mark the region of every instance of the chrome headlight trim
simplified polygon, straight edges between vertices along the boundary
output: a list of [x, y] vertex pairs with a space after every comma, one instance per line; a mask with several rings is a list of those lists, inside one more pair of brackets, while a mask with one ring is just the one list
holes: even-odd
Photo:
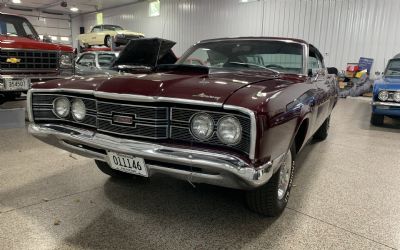
[[[71, 108], [71, 104], [68, 98], [66, 97], [59, 97], [53, 100], [53, 113], [58, 117], [62, 119], [67, 118], [70, 113]], [[62, 108], [66, 111], [64, 112], [59, 112], [60, 108]], [[64, 107], [60, 106], [60, 105], [64, 104]], [[65, 103], [60, 103], [63, 102]]]
[[[194, 114], [190, 119], [190, 132], [194, 138], [200, 141], [206, 141], [212, 137], [214, 133], [214, 129], [215, 125], [212, 117], [208, 113], [202, 112], [201, 112]], [[205, 135], [204, 137], [199, 136], [198, 130], [196, 133], [194, 126], [194, 122], [196, 122], [196, 119], [200, 119], [200, 117], [207, 119], [209, 120], [207, 121], [206, 121], [208, 126], [208, 130]]]
[[389, 92], [385, 90], [383, 90], [379, 92], [378, 95], [378, 99], [382, 101], [387, 101], [389, 97]]
[[71, 108], [71, 112], [73, 119], [80, 122], [81, 121], [85, 119], [86, 115], [86, 106], [85, 104], [81, 98], [75, 98], [72, 102]]
[[[217, 126], [217, 135], [220, 141], [225, 144], [228, 145], [236, 145], [241, 142], [242, 136], [242, 126], [239, 120], [234, 116], [230, 115], [226, 115], [219, 119]], [[228, 140], [222, 135], [222, 123], [227, 121], [228, 120], [232, 120], [229, 122], [231, 122], [236, 126], [235, 131], [236, 129], [236, 135], [234, 135], [234, 140], [230, 141], [226, 141]]]

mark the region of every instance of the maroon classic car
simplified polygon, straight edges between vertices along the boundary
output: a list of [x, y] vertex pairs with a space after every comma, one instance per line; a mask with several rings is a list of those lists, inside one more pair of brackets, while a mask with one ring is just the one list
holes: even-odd
[[160, 65], [160, 61], [172, 63], [177, 59], [164, 59], [174, 42], [160, 39], [142, 39], [131, 42], [130, 49], [122, 52], [117, 68], [130, 70], [130, 74], [96, 77], [76, 77], [34, 85], [29, 93], [28, 106], [30, 121], [29, 131], [40, 140], [74, 153], [93, 158], [101, 171], [113, 177], [125, 177], [135, 175], [145, 178], [157, 174], [165, 174], [194, 183], [204, 183], [245, 190], [249, 208], [265, 216], [275, 216], [280, 214], [287, 204], [293, 179], [296, 155], [311, 138], [322, 140], [327, 137], [331, 112], [337, 101], [336, 79], [325, 68], [322, 55], [315, 47], [301, 40], [263, 37], [209, 39], [192, 46], [176, 63]]

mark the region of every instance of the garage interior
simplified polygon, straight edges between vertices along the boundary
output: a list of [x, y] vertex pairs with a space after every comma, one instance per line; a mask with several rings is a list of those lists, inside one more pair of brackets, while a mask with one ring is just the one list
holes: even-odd
[[[4, 0], [0, 5], [2, 13], [18, 14], [27, 18], [41, 38], [49, 36], [53, 42], [79, 48], [78, 36], [83, 33], [89, 33], [94, 26], [106, 24], [120, 26], [128, 30], [141, 33], [147, 38], [158, 37], [177, 42], [172, 50], [178, 58], [191, 46], [201, 40], [228, 37], [282, 37], [303, 39], [319, 49], [328, 67], [335, 67], [341, 72], [337, 76], [339, 99], [331, 114], [329, 136], [322, 142], [310, 141], [297, 156], [294, 179], [286, 209], [278, 217], [268, 218], [251, 211], [246, 207], [244, 191], [174, 179], [158, 174], [147, 178], [115, 179], [100, 172], [93, 160], [53, 147], [38, 140], [28, 132], [27, 93], [10, 99], [0, 105], [0, 249], [400, 249], [400, 195], [399, 120], [392, 117], [384, 117], [384, 124], [377, 126], [371, 124], [371, 107], [374, 81], [381, 79], [389, 60], [399, 53], [400, 35], [398, 31], [400, 2], [396, 0], [350, 0], [346, 1], [334, 0], [176, 0], [142, 1], [117, 0], [111, 1], [94, 0], [80, 1], [30, 0], [12, 1]], [[352, 68], [361, 58], [373, 59], [364, 80]], [[370, 83], [365, 91], [359, 93], [360, 82], [366, 80]], [[92, 46], [84, 49], [101, 49], [106, 46]]]

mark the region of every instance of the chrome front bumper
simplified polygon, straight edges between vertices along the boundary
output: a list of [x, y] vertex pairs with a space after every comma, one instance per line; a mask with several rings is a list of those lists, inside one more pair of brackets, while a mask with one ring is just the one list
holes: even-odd
[[283, 155], [257, 168], [237, 157], [232, 155], [208, 152], [196, 150], [171, 147], [128, 139], [121, 139], [91, 131], [72, 127], [49, 124], [40, 125], [32, 123], [29, 126], [29, 132], [37, 138], [47, 143], [62, 149], [87, 157], [104, 161], [110, 163], [106, 152], [110, 151], [128, 154], [138, 157], [144, 158], [150, 176], [160, 173], [165, 174], [194, 183], [205, 183], [220, 186], [241, 189], [252, 189], [262, 185], [267, 182], [275, 171], [280, 167]]

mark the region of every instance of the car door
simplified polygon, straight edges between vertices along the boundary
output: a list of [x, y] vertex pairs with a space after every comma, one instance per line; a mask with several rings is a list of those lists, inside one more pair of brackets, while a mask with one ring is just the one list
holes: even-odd
[[97, 45], [99, 44], [98, 40], [99, 40], [98, 36], [100, 35], [98, 34], [102, 32], [102, 26], [98, 25], [100, 26], [94, 26], [90, 34], [89, 41], [89, 45]]
[[326, 68], [325, 67], [322, 55], [315, 47], [311, 46], [310, 45], [309, 64], [309, 74], [311, 78], [312, 84], [314, 84], [316, 89], [315, 94], [315, 122], [316, 124], [315, 129], [318, 129], [320, 126], [326, 119], [330, 113], [331, 103], [331, 96], [330, 91], [331, 87]]

